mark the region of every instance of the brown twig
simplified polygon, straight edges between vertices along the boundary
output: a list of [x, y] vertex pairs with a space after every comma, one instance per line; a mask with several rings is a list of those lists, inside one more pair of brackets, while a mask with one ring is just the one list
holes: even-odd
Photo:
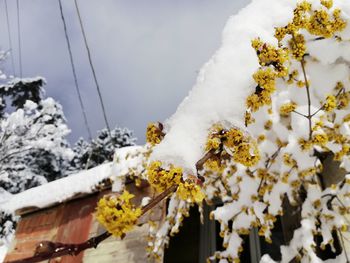
[[206, 153], [198, 162], [197, 160], [196, 166], [197, 172], [203, 169], [203, 167], [206, 161], [207, 161], [215, 155], [215, 149], [212, 149]]
[[[312, 124], [311, 117], [312, 119], [311, 110], [311, 100], [310, 89], [306, 73], [305, 66], [305, 60], [303, 56], [300, 62], [303, 73], [307, 95], [308, 107], [308, 114], [309, 115], [305, 116], [308, 120], [309, 124], [309, 140], [311, 140], [312, 136]], [[294, 33], [292, 36], [293, 40], [297, 46], [297, 42], [295, 38]]]

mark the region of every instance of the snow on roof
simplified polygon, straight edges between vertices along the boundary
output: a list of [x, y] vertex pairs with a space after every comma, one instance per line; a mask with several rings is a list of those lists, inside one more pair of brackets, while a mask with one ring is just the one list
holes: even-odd
[[7, 202], [0, 204], [0, 210], [13, 211], [20, 211], [20, 213], [24, 213], [29, 210], [31, 211], [44, 208], [67, 201], [77, 196], [85, 195], [97, 191], [96, 187], [104, 180], [115, 176], [117, 177], [128, 171], [128, 168], [139, 165], [134, 159], [133, 154], [142, 150], [143, 146], [131, 146], [122, 148], [116, 150], [115, 159], [123, 160], [114, 165], [115, 162], [111, 162], [103, 164], [88, 170], [83, 171], [55, 181], [30, 189], [18, 194], [12, 195]]

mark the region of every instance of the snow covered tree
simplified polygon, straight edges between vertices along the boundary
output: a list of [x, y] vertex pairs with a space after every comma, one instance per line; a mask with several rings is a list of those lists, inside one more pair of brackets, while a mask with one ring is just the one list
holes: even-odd
[[108, 131], [106, 128], [101, 130], [97, 132], [97, 137], [90, 142], [90, 143], [81, 138], [77, 141], [73, 149], [75, 154], [73, 161], [73, 169], [80, 170], [94, 167], [107, 161], [111, 161], [113, 158], [114, 150], [118, 148], [135, 145], [136, 138], [134, 137], [132, 131], [126, 128], [118, 128], [118, 127], [111, 130], [111, 138]]
[[70, 131], [67, 126], [61, 105], [51, 98], [41, 99], [43, 81], [42, 77], [32, 79], [15, 79], [4, 85], [0, 86], [0, 93], [3, 104], [3, 110], [10, 108], [5, 106], [5, 101], [9, 100], [14, 111], [10, 113], [3, 111], [0, 121], [0, 187], [12, 193], [17, 193], [24, 190], [67, 175], [67, 169], [73, 154], [66, 139], [66, 137]]

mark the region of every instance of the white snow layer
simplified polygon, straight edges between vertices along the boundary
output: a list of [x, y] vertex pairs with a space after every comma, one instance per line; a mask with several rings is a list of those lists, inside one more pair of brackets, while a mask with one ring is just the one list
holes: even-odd
[[254, 92], [256, 86], [252, 76], [259, 66], [255, 51], [251, 46], [251, 41], [259, 36], [265, 42], [277, 45], [277, 41], [274, 37], [274, 28], [285, 25], [291, 20], [295, 6], [295, 1], [287, 0], [254, 0], [236, 15], [231, 17], [228, 21], [223, 32], [222, 45], [210, 60], [205, 64], [201, 70], [196, 83], [187, 98], [182, 102], [173, 116], [165, 122], [165, 129], [166, 135], [162, 142], [154, 148], [151, 159], [173, 164], [184, 168], [187, 172], [195, 173], [195, 164], [204, 154], [204, 147], [208, 131], [213, 124], [220, 122], [229, 127], [235, 126], [244, 129], [244, 117], [246, 96]]
[[[90, 193], [94, 191], [96, 186], [105, 179], [116, 176], [114, 173], [119, 170], [120, 171], [126, 170], [130, 166], [134, 167], [135, 165], [133, 158], [118, 163], [117, 168], [113, 166], [113, 162], [106, 163], [91, 169], [83, 171], [55, 181], [30, 189], [18, 194], [12, 195], [7, 202], [0, 204], [0, 210], [15, 212], [16, 210], [28, 207], [44, 208], [57, 203], [61, 203], [69, 199], [78, 194]], [[131, 146], [118, 149], [115, 154], [116, 156], [120, 156], [121, 160], [126, 155], [135, 153], [144, 148], [141, 146]]]

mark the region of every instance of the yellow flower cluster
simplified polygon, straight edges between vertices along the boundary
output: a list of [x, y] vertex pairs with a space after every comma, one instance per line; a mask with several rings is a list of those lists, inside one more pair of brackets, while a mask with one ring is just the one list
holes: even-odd
[[306, 151], [311, 149], [313, 144], [312, 143], [311, 141], [307, 140], [303, 139], [305, 138], [300, 138], [298, 141], [298, 142], [300, 146], [301, 150]]
[[182, 183], [180, 183], [176, 193], [179, 198], [186, 201], [198, 203], [201, 203], [205, 197], [205, 195], [201, 190], [200, 186], [194, 183], [195, 182], [186, 181]]
[[272, 93], [276, 90], [275, 81], [275, 80], [277, 76], [275, 72], [272, 68], [268, 68], [264, 69], [260, 69], [255, 73], [253, 74], [253, 78], [262, 90], [261, 93], [266, 92], [270, 95]]
[[147, 127], [146, 134], [146, 142], [151, 144], [153, 146], [160, 143], [162, 140], [164, 136], [164, 133], [162, 132], [163, 126], [162, 128], [162, 124], [158, 123], [149, 123]]
[[284, 164], [291, 167], [295, 167], [297, 166], [297, 162], [292, 158], [291, 154], [285, 153], [283, 156], [283, 160]]
[[215, 156], [213, 156], [213, 157], [206, 161], [204, 165], [204, 167], [208, 170], [215, 172], [221, 173], [225, 169], [225, 165], [224, 164], [219, 157]]
[[278, 41], [281, 46], [280, 42], [284, 39], [287, 34], [289, 34], [293, 35], [293, 33], [297, 31], [301, 28], [303, 28], [307, 25], [307, 21], [308, 21], [306, 13], [311, 10], [311, 4], [305, 1], [300, 3], [299, 3], [295, 9], [294, 10], [294, 14], [292, 22], [287, 25], [288, 26], [282, 27], [277, 27], [275, 30], [275, 37]]
[[284, 48], [277, 48], [271, 45], [267, 44], [263, 42], [258, 38], [252, 41], [252, 47], [256, 50], [259, 61], [260, 66], [269, 66], [271, 65], [275, 67], [277, 72], [285, 72], [286, 70], [284, 63], [289, 60], [288, 59], [288, 49]]
[[321, 133], [317, 134], [314, 134], [312, 140], [313, 144], [321, 146], [325, 146], [328, 142], [328, 138], [327, 134]]
[[142, 212], [141, 208], [137, 208], [129, 201], [135, 196], [127, 192], [129, 191], [124, 190], [123, 194], [118, 197], [112, 196], [102, 197], [104, 198], [100, 199], [97, 206], [96, 217], [99, 223], [105, 227], [108, 232], [117, 237], [123, 237], [127, 232], [131, 230], [136, 223]]
[[250, 110], [254, 112], [264, 105], [270, 105], [271, 103], [271, 94], [275, 91], [276, 87], [275, 86], [275, 82], [276, 76], [274, 72], [271, 68], [267, 68], [266, 70], [263, 69], [259, 69], [253, 76], [254, 80], [256, 81], [258, 85], [256, 89], [256, 92], [248, 97], [246, 101], [247, 106]]
[[289, 41], [289, 45], [292, 52], [293, 57], [297, 60], [300, 61], [302, 60], [306, 52], [305, 38], [304, 37], [302, 34], [294, 34], [292, 39]]
[[286, 76], [288, 73], [288, 67], [285, 65], [289, 57], [288, 53], [288, 49], [282, 48], [277, 48], [262, 42], [259, 38], [252, 41], [252, 47], [256, 50], [259, 60], [260, 66], [261, 66], [253, 76], [253, 78], [257, 84], [256, 91], [247, 98], [246, 102], [247, 106], [250, 110], [254, 112], [264, 105], [271, 105], [271, 97], [272, 93], [276, 90], [276, 78]]
[[158, 192], [162, 192], [174, 185], [178, 186], [176, 193], [179, 198], [185, 201], [191, 202], [201, 203], [205, 196], [200, 187], [195, 181], [196, 178], [190, 179], [183, 181], [182, 178], [183, 172], [181, 168], [171, 166], [169, 170], [163, 169], [162, 167], [162, 163], [158, 161], [154, 161], [149, 165], [147, 169], [148, 173], [148, 179], [151, 186]]
[[260, 159], [260, 153], [257, 144], [254, 142], [251, 142], [247, 143], [242, 143], [238, 146], [236, 147], [234, 157], [233, 155], [233, 160], [246, 166], [249, 167], [256, 165]]
[[350, 103], [350, 92], [342, 92], [337, 98], [337, 108], [340, 109], [344, 109], [348, 107]]
[[[292, 22], [287, 25], [288, 26], [276, 28], [275, 32], [275, 36], [280, 43], [288, 33], [290, 35], [295, 39], [293, 40], [301, 45], [295, 44], [296, 50], [302, 51], [301, 53], [297, 52], [298, 55], [293, 54], [296, 58], [300, 58], [300, 54], [305, 53], [305, 43], [303, 46], [301, 42], [296, 39], [299, 34], [297, 32], [301, 29], [306, 29], [310, 33], [317, 36], [322, 37], [328, 38], [333, 36], [333, 34], [342, 30], [346, 27], [346, 21], [341, 18], [339, 9], [335, 9], [332, 14], [332, 19], [328, 12], [328, 11], [320, 9], [320, 10], [311, 11], [311, 4], [305, 1], [298, 4], [294, 11], [294, 16]], [[321, 0], [321, 4], [325, 6], [328, 10], [333, 6], [333, 0]]]
[[151, 163], [150, 164], [147, 169], [148, 176], [148, 180], [151, 186], [158, 192], [162, 192], [164, 191], [173, 185], [177, 185], [180, 184], [183, 172], [181, 168], [174, 167], [170, 167], [170, 169], [166, 170], [162, 168], [162, 163], [159, 161], [155, 161]]
[[330, 112], [334, 110], [336, 107], [337, 106], [336, 97], [332, 95], [329, 95], [326, 97], [326, 101], [323, 107], [323, 108], [326, 112]]
[[307, 26], [307, 30], [312, 34], [323, 37], [328, 38], [332, 37], [333, 36], [335, 32], [343, 30], [346, 26], [346, 21], [341, 19], [340, 15], [340, 11], [341, 10], [337, 9], [333, 11], [333, 19], [330, 18], [330, 16], [326, 10], [315, 10], [313, 14], [312, 14], [310, 18]]
[[[221, 125], [218, 124], [213, 126], [212, 130], [209, 135], [206, 146], [206, 150], [209, 151], [213, 149], [216, 150], [218, 149], [217, 145], [221, 145], [225, 146], [226, 150], [221, 150], [219, 160], [217, 160], [218, 157], [216, 156], [207, 161], [209, 163], [216, 162], [215, 167], [220, 168], [220, 160], [228, 159], [230, 155], [232, 155], [232, 159], [236, 162], [240, 163], [248, 167], [253, 166], [260, 160], [260, 154], [257, 143], [251, 137], [246, 135], [240, 130], [236, 128], [232, 128], [228, 130], [224, 129]], [[211, 165], [205, 167], [210, 168]]]
[[321, 0], [321, 4], [327, 8], [328, 9], [330, 9], [333, 5], [333, 0]]
[[292, 102], [288, 103], [286, 103], [282, 105], [281, 106], [279, 110], [281, 116], [287, 116], [293, 111], [296, 109], [296, 104]]

